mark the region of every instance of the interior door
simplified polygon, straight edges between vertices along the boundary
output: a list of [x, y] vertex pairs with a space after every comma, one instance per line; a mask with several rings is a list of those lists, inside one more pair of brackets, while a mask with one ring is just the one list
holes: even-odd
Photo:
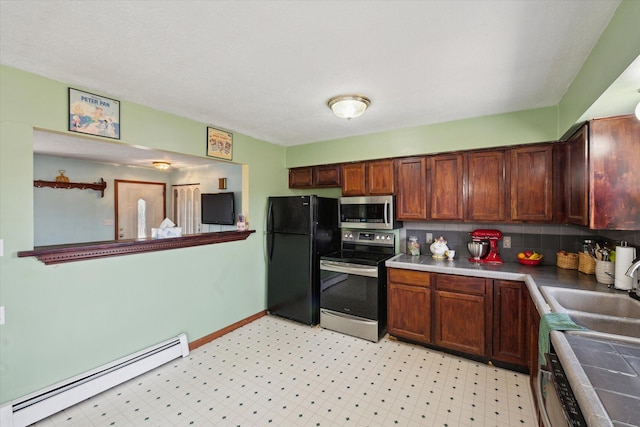
[[157, 228], [166, 216], [166, 184], [157, 182], [115, 180], [115, 201], [116, 219], [115, 226], [116, 234], [114, 240], [144, 238], [151, 237], [151, 227]]

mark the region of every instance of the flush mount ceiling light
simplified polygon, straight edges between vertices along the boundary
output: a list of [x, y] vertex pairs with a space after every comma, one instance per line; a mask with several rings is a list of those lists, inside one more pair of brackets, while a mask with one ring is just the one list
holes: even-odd
[[335, 114], [339, 117], [349, 119], [358, 117], [364, 113], [371, 103], [370, 99], [361, 95], [342, 95], [331, 98], [328, 102], [328, 105]]
[[153, 162], [153, 166], [155, 169], [162, 170], [166, 170], [170, 168], [171, 164], [167, 162], [161, 162], [157, 161], [159, 162]]

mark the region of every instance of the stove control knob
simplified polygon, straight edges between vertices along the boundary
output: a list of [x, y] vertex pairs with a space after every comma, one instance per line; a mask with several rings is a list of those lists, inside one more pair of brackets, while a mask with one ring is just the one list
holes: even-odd
[[379, 240], [380, 238], [379, 234], [378, 236], [377, 234], [375, 237], [376, 240]]

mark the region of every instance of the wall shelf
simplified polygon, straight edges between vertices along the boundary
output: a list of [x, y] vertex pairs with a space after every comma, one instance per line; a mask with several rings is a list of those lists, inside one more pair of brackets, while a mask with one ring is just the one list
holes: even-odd
[[101, 193], [101, 197], [104, 197], [104, 192], [107, 185], [105, 181], [101, 177], [99, 182], [91, 183], [85, 183], [63, 182], [52, 181], [34, 180], [34, 187], [40, 188], [47, 187], [51, 188], [68, 189], [78, 189], [83, 190], [88, 189], [98, 191]]

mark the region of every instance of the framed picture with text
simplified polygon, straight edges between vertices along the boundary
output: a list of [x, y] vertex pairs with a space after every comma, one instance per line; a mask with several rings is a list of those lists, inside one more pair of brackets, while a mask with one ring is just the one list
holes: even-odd
[[120, 102], [116, 100], [71, 88], [69, 88], [69, 131], [115, 139], [120, 139]]
[[207, 156], [227, 160], [232, 160], [233, 144], [233, 134], [229, 132], [209, 127], [207, 127]]

